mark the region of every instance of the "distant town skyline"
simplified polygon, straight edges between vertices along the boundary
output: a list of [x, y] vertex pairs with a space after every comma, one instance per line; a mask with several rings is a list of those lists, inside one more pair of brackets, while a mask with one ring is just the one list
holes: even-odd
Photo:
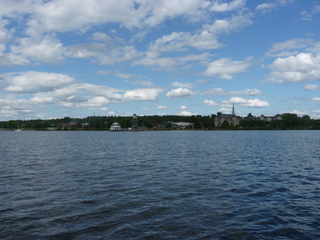
[[320, 119], [320, 28], [320, 2], [300, 0], [268, 0], [264, 1], [248, 0], [166, 0], [159, 1], [143, 0], [104, 1], [62, 0], [14, 0], [10, 1], [0, 0], [0, 121], [15, 119], [46, 119], [67, 117], [82, 118], [95, 115], [100, 116], [165, 115], [210, 115], [219, 112], [231, 114], [233, 104], [237, 116], [245, 116], [250, 113], [256, 116], [271, 116], [284, 113], [295, 113], [300, 116], [307, 115], [314, 119]]

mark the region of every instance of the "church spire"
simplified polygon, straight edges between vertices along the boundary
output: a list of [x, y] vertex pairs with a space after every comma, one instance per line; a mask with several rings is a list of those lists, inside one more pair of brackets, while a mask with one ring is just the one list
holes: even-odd
[[232, 114], [232, 116], [235, 116], [235, 112], [234, 105], [233, 103]]

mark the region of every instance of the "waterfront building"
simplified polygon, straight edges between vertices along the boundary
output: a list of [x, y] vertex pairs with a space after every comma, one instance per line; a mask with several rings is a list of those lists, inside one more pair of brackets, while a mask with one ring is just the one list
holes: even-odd
[[137, 116], [138, 115], [134, 114], [131, 122], [132, 124], [132, 130], [134, 131], [138, 131], [139, 129]]
[[110, 126], [109, 130], [112, 131], [121, 131], [122, 129], [119, 123], [115, 122]]
[[282, 115], [278, 114], [274, 116], [267, 116], [261, 115], [260, 120], [263, 121], [271, 121], [282, 120], [281, 116]]
[[215, 117], [215, 127], [221, 127], [222, 125], [225, 121], [228, 122], [229, 126], [233, 126], [240, 125], [242, 118], [236, 116], [235, 113], [235, 109], [233, 104], [232, 113], [233, 114], [222, 114], [218, 116]]
[[171, 128], [174, 128], [185, 129], [186, 127], [193, 126], [193, 123], [187, 122], [170, 122]]

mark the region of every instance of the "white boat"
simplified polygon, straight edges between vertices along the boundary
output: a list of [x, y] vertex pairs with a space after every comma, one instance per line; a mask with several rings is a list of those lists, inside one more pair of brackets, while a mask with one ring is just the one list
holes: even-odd
[[19, 122], [18, 123], [18, 128], [14, 131], [22, 131], [22, 129], [20, 129]]
[[118, 131], [122, 130], [122, 129], [119, 123], [115, 122], [116, 123], [113, 123], [109, 129], [111, 131]]

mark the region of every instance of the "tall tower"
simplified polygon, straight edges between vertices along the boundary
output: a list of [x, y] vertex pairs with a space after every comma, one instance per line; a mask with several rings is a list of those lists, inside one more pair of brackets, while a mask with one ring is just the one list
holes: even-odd
[[233, 105], [232, 112], [232, 116], [237, 116], [235, 114], [234, 103]]
[[132, 129], [133, 131], [137, 131], [138, 129], [138, 123], [137, 116], [138, 115], [134, 114], [131, 122], [132, 124]]

